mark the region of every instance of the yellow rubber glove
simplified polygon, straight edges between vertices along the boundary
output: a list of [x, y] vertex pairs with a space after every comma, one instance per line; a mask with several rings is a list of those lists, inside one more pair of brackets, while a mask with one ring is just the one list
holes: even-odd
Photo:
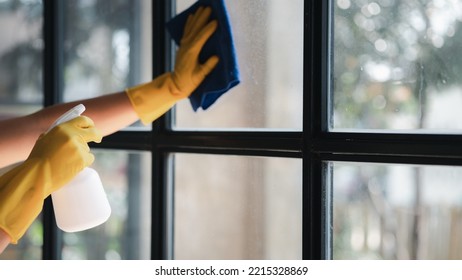
[[82, 170], [93, 163], [95, 157], [90, 152], [87, 142], [99, 142], [103, 139], [101, 133], [95, 128], [92, 120], [87, 117], [81, 116], [57, 126], [47, 133], [40, 136], [27, 160], [0, 177], [0, 226], [10, 237], [12, 243], [16, 244], [42, 210], [44, 199], [52, 193], [69, 182]]
[[174, 71], [166, 73], [148, 83], [127, 89], [126, 92], [136, 112], [144, 124], [148, 124], [167, 112], [176, 102], [189, 96], [201, 83], [204, 79], [214, 68], [217, 64], [219, 60], [217, 56], [212, 56], [203, 64], [199, 64], [199, 53], [206, 42], [217, 28], [217, 21], [208, 22], [211, 12], [211, 8], [200, 7], [195, 14], [189, 16], [186, 22], [183, 36], [178, 50], [176, 56]]

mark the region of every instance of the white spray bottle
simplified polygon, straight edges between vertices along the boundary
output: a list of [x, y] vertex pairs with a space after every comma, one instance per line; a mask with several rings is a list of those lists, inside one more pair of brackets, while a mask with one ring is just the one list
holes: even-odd
[[[99, 175], [94, 169], [86, 167], [82, 170], [73, 180], [52, 194], [52, 199], [57, 225], [60, 229], [66, 232], [74, 232], [81, 231], [95, 227], [107, 221], [111, 213], [111, 209]], [[58, 118], [49, 130], [58, 125], [79, 116], [86, 110], [84, 104], [79, 104]]]

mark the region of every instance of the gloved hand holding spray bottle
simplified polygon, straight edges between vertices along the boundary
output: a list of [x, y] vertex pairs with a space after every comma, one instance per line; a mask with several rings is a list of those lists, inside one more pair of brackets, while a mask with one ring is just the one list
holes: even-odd
[[[150, 82], [126, 89], [127, 96], [143, 124], [149, 124], [167, 111], [178, 101], [187, 97], [196, 89], [219, 62], [218, 56], [212, 55], [202, 63], [199, 62], [199, 54], [207, 41], [217, 28], [218, 23], [216, 20], [208, 21], [213, 9], [209, 7], [199, 7], [195, 13], [190, 15], [186, 21], [180, 47], [177, 52], [174, 71], [165, 73]], [[92, 168], [85, 168], [72, 182], [52, 194], [53, 203], [58, 227], [69, 232], [84, 230], [98, 225], [106, 221], [110, 215], [111, 210], [98, 175]], [[71, 110], [58, 119], [55, 125], [79, 116], [86, 108], [81, 104]]]
[[[7, 234], [12, 244], [17, 244], [21, 238], [42, 210], [44, 199], [64, 186], [68, 185], [84, 168], [89, 166], [94, 162], [94, 157], [89, 150], [88, 143], [93, 142], [99, 143], [102, 139], [102, 135], [89, 117], [78, 116], [84, 109], [80, 106], [77, 110], [58, 120], [57, 123], [61, 123], [56, 127], [39, 136], [26, 160], [11, 169], [0, 177], [0, 229]], [[92, 225], [80, 223], [72, 223], [72, 213], [83, 217], [80, 221], [89, 221], [87, 211], [98, 213], [97, 211], [87, 209], [92, 201], [93, 194], [101, 183], [91, 178], [96, 184], [92, 186], [88, 185], [78, 189], [77, 194], [69, 199], [59, 206], [58, 199], [55, 199], [55, 209], [59, 220], [62, 221], [63, 213], [66, 220], [65, 224], [58, 222], [61, 228], [68, 231], [85, 229]], [[71, 120], [64, 122], [72, 117], [76, 117]], [[106, 216], [108, 211], [106, 207]]]
[[[93, 163], [94, 157], [89, 151], [87, 143], [92, 142], [101, 143], [102, 136], [90, 118], [78, 117], [85, 109], [84, 105], [79, 105], [58, 119], [49, 131], [38, 138], [28, 158], [22, 163], [0, 177], [0, 228], [10, 237], [11, 243], [16, 244], [43, 209], [43, 200], [51, 194], [54, 206], [58, 227], [67, 232], [84, 230], [98, 225], [106, 221], [110, 215], [111, 210], [98, 175], [95, 171], [87, 167]], [[142, 122], [148, 124], [169, 110], [176, 102], [189, 96], [219, 62], [218, 56], [212, 55], [201, 64], [198, 57], [203, 46], [216, 29], [218, 24], [216, 20], [208, 21], [212, 9], [199, 7], [197, 11], [188, 17], [177, 54], [173, 72], [168, 72], [147, 83], [126, 89], [126, 93], [135, 111]]]
[[[97, 172], [93, 168], [86, 167], [70, 182], [51, 194], [57, 225], [60, 229], [66, 232], [74, 232], [81, 231], [95, 227], [107, 221], [111, 213], [111, 209], [100, 178]], [[58, 118], [49, 130], [60, 124], [73, 119], [79, 116], [86, 110], [84, 104], [79, 104]]]

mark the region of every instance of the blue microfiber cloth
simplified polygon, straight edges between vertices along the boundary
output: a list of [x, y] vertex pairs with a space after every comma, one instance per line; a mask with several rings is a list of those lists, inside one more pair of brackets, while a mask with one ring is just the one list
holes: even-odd
[[167, 23], [167, 29], [178, 46], [182, 36], [184, 27], [188, 16], [193, 13], [201, 6], [212, 8], [210, 20], [216, 19], [218, 23], [217, 29], [204, 46], [199, 56], [200, 63], [204, 63], [207, 59], [213, 55], [217, 55], [220, 60], [214, 70], [210, 73], [196, 90], [189, 97], [192, 106], [195, 112], [200, 106], [204, 111], [213, 104], [218, 98], [240, 82], [239, 77], [239, 73], [235, 50], [233, 42], [231, 27], [229, 21], [227, 11], [223, 0], [199, 0], [186, 10], [176, 16]]

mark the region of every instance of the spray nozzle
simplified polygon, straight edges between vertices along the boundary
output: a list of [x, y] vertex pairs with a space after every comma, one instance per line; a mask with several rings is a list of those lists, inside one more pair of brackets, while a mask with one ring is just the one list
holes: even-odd
[[86, 109], [84, 105], [83, 104], [79, 104], [68, 111], [58, 118], [50, 127], [47, 131], [47, 133], [56, 126], [60, 124], [71, 120], [81, 115], [85, 110]]

